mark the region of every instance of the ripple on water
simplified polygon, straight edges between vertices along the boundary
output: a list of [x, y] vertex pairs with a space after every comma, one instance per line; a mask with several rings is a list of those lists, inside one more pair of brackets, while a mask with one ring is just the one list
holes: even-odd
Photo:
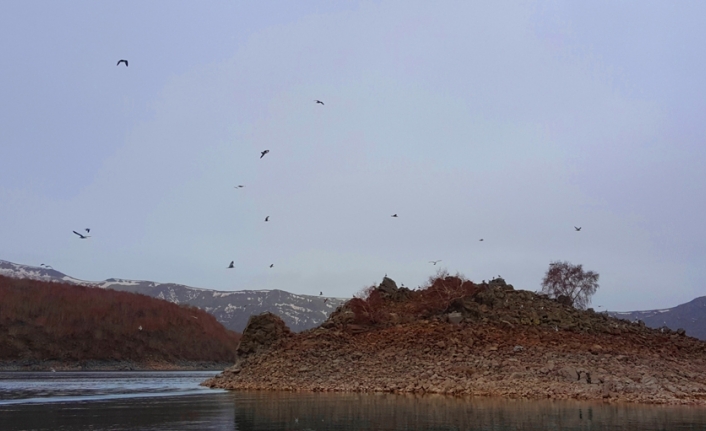
[[[454, 398], [437, 395], [346, 394], [273, 392], [233, 392], [213, 391], [197, 385], [215, 373], [144, 372], [86, 373], [0, 373], [0, 408], [0, 431], [37, 430], [149, 430], [320, 430], [540, 430], [615, 431], [622, 430], [661, 431], [706, 430], [706, 408], [634, 405], [620, 405], [559, 401], [531, 401], [477, 398]], [[44, 401], [28, 402], [33, 397]]]

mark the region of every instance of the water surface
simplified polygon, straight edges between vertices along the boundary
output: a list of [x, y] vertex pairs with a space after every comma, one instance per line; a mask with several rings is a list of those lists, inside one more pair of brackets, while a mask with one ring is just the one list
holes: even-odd
[[36, 430], [58, 430], [67, 431], [90, 430], [303, 430], [558, 430], [629, 430], [654, 431], [706, 430], [706, 409], [702, 408], [543, 401], [518, 401], [480, 398], [464, 399], [439, 396], [406, 396], [387, 394], [342, 394], [263, 392], [236, 392], [214, 391], [197, 385], [215, 372], [90, 372], [36, 373], [0, 373], [0, 431]]

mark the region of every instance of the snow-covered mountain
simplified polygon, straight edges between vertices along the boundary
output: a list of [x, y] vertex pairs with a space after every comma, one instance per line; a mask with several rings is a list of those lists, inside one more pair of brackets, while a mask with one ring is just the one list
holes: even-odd
[[648, 327], [657, 328], [665, 326], [673, 330], [680, 328], [685, 330], [687, 335], [701, 339], [706, 341], [706, 297], [698, 297], [691, 301], [671, 308], [655, 310], [626, 312], [608, 312], [611, 316], [632, 321], [642, 320]]
[[293, 331], [300, 331], [315, 327], [325, 321], [329, 314], [347, 300], [340, 298], [329, 298], [321, 296], [299, 295], [279, 290], [261, 290], [221, 291], [192, 287], [179, 284], [129, 280], [112, 278], [102, 281], [93, 282], [77, 279], [50, 268], [24, 265], [0, 260], [0, 275], [16, 278], [21, 278], [68, 283], [139, 293], [180, 304], [186, 304], [200, 308], [215, 316], [227, 329], [242, 332], [250, 316], [268, 311], [280, 316]]

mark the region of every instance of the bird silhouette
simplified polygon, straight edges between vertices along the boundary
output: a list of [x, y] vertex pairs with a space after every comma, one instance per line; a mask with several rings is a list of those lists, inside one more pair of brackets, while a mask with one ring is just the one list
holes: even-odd
[[482, 238], [480, 239], [478, 240], [480, 241], [484, 241], [484, 239]]
[[320, 291], [320, 296], [324, 294], [322, 293], [324, 292]]
[[268, 152], [269, 154], [269, 150], [265, 150], [261, 152], [261, 157], [259, 158], [263, 158]]
[[329, 298], [325, 298], [323, 302], [326, 303], [328, 299]]
[[234, 267], [234, 261], [231, 261], [228, 267], [226, 268], [229, 269], [233, 269]]
[[88, 233], [90, 233], [90, 228], [85, 228], [85, 231]]
[[47, 265], [42, 263], [42, 264], [39, 265], [48, 269], [52, 269], [54, 268], [50, 265]]
[[431, 264], [435, 265], [439, 262], [441, 262], [441, 260], [437, 260], [435, 261], [429, 261], [429, 263], [433, 263]]
[[246, 186], [244, 185], [238, 185], [233, 188], [243, 188]]
[[396, 213], [391, 216], [391, 217], [395, 218], [399, 217], [398, 216]]
[[574, 226], [575, 230], [577, 231], [581, 231], [582, 227], [578, 227]]
[[90, 235], [84, 235], [78, 232], [74, 231], [72, 232], [74, 233], [80, 237], [80, 239], [86, 239], [90, 237]]
[[127, 68], [128, 66], [128, 61], [124, 59], [122, 59], [117, 62], [116, 66], [118, 66], [121, 64], [119, 63], [124, 63]]
[[273, 268], [274, 264], [272, 264], [268, 267]]
[[319, 104], [324, 105], [324, 102], [323, 102], [319, 100], [315, 100], [315, 103]]
[[268, 222], [269, 220], [269, 216], [266, 216], [265, 220], [263, 221]]

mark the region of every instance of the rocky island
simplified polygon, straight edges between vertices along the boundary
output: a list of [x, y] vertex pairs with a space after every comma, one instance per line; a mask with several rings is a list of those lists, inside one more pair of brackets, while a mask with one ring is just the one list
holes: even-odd
[[364, 298], [354, 298], [338, 308], [320, 327], [297, 334], [291, 332], [277, 316], [267, 313], [251, 317], [238, 346], [236, 364], [203, 384], [209, 387], [242, 390], [432, 393], [465, 396], [498, 396], [511, 398], [600, 400], [609, 402], [706, 405], [706, 343], [669, 328], [651, 329], [642, 323], [617, 319], [591, 309], [579, 310], [566, 303], [533, 292], [516, 290], [502, 279], [477, 284], [462, 278], [442, 275], [420, 290], [398, 288], [393, 280], [386, 277], [379, 286], [370, 288]]

